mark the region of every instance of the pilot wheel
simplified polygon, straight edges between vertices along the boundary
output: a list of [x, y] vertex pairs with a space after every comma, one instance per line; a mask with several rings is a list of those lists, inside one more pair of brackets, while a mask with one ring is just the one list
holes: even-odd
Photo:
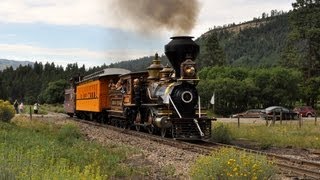
[[161, 137], [163, 137], [163, 139], [166, 135], [166, 133], [167, 129], [165, 128], [161, 128], [160, 131]]

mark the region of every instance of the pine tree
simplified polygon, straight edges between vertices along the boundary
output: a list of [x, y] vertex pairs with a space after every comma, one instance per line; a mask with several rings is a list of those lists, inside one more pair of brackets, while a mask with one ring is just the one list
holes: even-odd
[[308, 105], [314, 106], [320, 94], [318, 87], [320, 72], [320, 8], [320, 0], [298, 0], [292, 4], [294, 9], [290, 16], [290, 22], [293, 29], [289, 36], [290, 45], [294, 44], [296, 49], [298, 49], [300, 56], [298, 64], [301, 71], [303, 72], [305, 80], [303, 85], [306, 90], [304, 96], [304, 101], [306, 101]]
[[200, 68], [204, 67], [213, 66], [221, 66], [226, 64], [226, 57], [224, 52], [220, 45], [217, 37], [217, 34], [214, 32], [209, 35], [208, 35], [204, 41], [204, 46], [200, 47], [202, 48], [200, 54], [198, 62], [201, 62], [199, 63]]
[[292, 26], [293, 30], [290, 35], [290, 40], [296, 44], [302, 51], [303, 56], [300, 60], [300, 67], [302, 67], [302, 71], [304, 71], [305, 77], [307, 79], [320, 75], [320, 15], [320, 0], [296, 0], [298, 1], [292, 4], [294, 9], [290, 16], [290, 22]]

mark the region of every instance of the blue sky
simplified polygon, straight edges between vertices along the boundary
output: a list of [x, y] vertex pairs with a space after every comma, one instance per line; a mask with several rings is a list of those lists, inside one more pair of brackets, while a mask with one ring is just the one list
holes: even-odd
[[[153, 33], [136, 32], [136, 28], [124, 18], [119, 18], [117, 10], [112, 4], [113, 0], [0, 0], [0, 58], [15, 60], [23, 60], [49, 62], [64, 66], [69, 63], [74, 63], [83, 64], [87, 67], [117, 62], [152, 55], [156, 52], [163, 55], [163, 47], [174, 33], [170, 30], [153, 27]], [[262, 12], [270, 13], [270, 11], [274, 9], [286, 11], [290, 10], [293, 0], [227, 0], [222, 2], [219, 0], [199, 0], [200, 4], [200, 11], [195, 26], [188, 35], [197, 37], [212, 27], [235, 22], [236, 23], [250, 20], [254, 17], [261, 16]]]

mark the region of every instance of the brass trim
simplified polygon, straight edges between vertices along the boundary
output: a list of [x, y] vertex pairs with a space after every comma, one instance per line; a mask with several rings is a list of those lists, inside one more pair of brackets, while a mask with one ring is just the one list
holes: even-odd
[[168, 94], [170, 89], [175, 83], [170, 83], [172, 84], [169, 84], [165, 91], [165, 95], [167, 95]]
[[174, 113], [171, 112], [167, 112], [169, 113], [157, 113], [157, 115], [172, 115]]

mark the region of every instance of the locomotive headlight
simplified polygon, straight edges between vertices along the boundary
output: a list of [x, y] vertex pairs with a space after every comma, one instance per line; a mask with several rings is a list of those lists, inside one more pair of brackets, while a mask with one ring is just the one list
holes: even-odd
[[185, 71], [184, 69], [185, 75], [190, 77], [195, 76], [195, 68], [192, 66], [189, 66], [185, 67]]
[[193, 100], [193, 96], [191, 92], [190, 91], [186, 91], [182, 93], [181, 98], [184, 103], [189, 103]]

